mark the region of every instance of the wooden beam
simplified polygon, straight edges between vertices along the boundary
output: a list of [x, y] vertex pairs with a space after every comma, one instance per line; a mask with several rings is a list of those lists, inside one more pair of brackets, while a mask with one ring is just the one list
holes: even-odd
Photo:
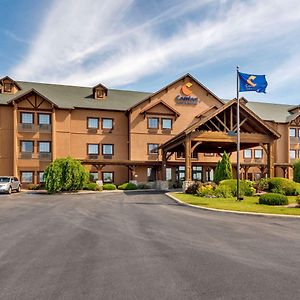
[[223, 125], [226, 130], [227, 128], [227, 131], [231, 131], [230, 130], [226, 125], [227, 124], [223, 124], [225, 123], [221, 120], [220, 120], [218, 116], [215, 116], [216, 119]]
[[230, 110], [230, 130], [233, 131], [233, 108], [231, 105]]
[[[243, 119], [242, 123], [241, 121], [240, 124], [240, 129], [244, 123], [248, 120], [248, 118], [244, 118], [246, 119]], [[236, 131], [237, 127], [237, 123], [235, 126], [234, 124], [233, 131]]]
[[191, 144], [190, 135], [187, 135], [185, 139], [185, 181], [191, 181], [192, 177], [191, 164]]
[[211, 120], [209, 120], [214, 127], [220, 132], [221, 132], [221, 129]]
[[195, 149], [198, 145], [202, 144], [202, 142], [196, 142], [196, 143], [191, 149], [191, 153], [193, 153]]

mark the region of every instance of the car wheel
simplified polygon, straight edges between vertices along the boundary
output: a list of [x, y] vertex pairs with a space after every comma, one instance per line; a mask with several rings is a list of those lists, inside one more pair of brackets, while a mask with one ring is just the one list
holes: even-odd
[[8, 194], [11, 194], [12, 192], [12, 190], [11, 185], [8, 190]]
[[21, 189], [20, 185], [19, 185], [16, 191], [19, 192], [21, 191]]

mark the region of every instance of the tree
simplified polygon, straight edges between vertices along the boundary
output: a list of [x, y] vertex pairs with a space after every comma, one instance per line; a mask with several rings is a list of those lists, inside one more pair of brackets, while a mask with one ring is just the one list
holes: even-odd
[[227, 179], [232, 179], [232, 166], [228, 155], [224, 150], [221, 160], [218, 161], [215, 171], [214, 176], [214, 182], [218, 183], [217, 184], [221, 181]]
[[300, 182], [300, 159], [299, 159], [295, 161], [293, 165], [293, 181], [298, 182]]
[[88, 174], [84, 167], [81, 165], [80, 161], [74, 159], [70, 157], [66, 157], [68, 158], [63, 158], [57, 159], [47, 166], [44, 173], [45, 185], [46, 190], [50, 193], [53, 193], [61, 191], [76, 191], [82, 189], [83, 185], [88, 179]]

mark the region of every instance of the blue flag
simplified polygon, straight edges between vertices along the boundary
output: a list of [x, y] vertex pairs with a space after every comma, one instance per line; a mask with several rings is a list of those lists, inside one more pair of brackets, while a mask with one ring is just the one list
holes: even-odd
[[238, 72], [239, 76], [240, 83], [240, 87], [239, 91], [242, 92], [255, 91], [259, 93], [265, 93], [266, 88], [268, 84], [266, 80], [266, 79], [265, 75], [257, 75], [242, 73]]

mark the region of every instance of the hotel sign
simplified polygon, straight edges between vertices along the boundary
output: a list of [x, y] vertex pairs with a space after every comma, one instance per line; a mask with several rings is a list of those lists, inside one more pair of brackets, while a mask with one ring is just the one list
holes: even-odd
[[189, 88], [192, 86], [192, 83], [188, 82], [182, 86], [181, 91], [184, 96], [180, 95], [177, 95], [175, 99], [177, 104], [181, 104], [194, 105], [198, 104], [199, 100], [198, 97], [195, 97], [191, 96], [192, 92]]

